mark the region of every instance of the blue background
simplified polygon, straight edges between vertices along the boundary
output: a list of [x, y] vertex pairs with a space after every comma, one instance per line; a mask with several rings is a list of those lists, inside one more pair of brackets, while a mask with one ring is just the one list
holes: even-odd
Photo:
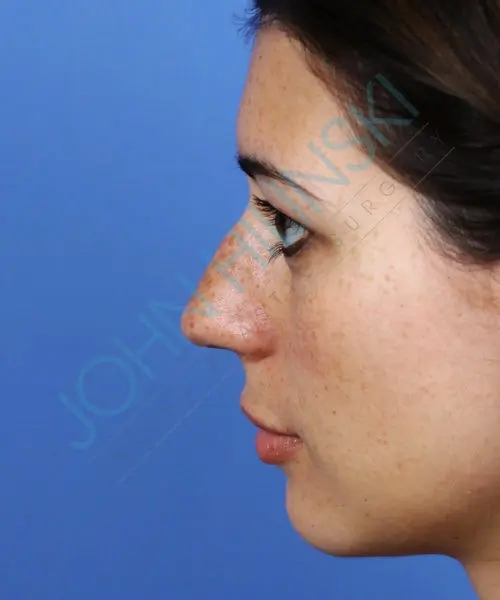
[[[231, 598], [259, 600], [319, 598], [366, 599], [471, 599], [476, 597], [460, 565], [444, 557], [381, 559], [335, 559], [310, 548], [291, 528], [284, 507], [285, 478], [277, 468], [261, 466], [254, 452], [254, 430], [238, 409], [244, 375], [236, 356], [190, 346], [180, 335], [179, 315], [215, 249], [245, 208], [247, 185], [234, 164], [236, 117], [250, 51], [239, 35], [232, 15], [242, 14], [243, 0], [211, 2], [184, 1], [3, 0], [0, 7], [0, 217], [1, 235], [0, 388], [4, 416], [0, 422], [0, 597], [10, 600], [129, 600]], [[135, 353], [135, 362], [126, 356], [126, 348]]]

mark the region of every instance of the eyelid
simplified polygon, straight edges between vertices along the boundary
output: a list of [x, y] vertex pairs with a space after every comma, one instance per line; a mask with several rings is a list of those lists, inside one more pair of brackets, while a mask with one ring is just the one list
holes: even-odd
[[270, 263], [281, 255], [289, 260], [296, 257], [308, 244], [312, 235], [309, 229], [288, 215], [282, 212], [269, 202], [252, 194], [252, 202], [256, 207], [271, 223], [280, 236], [280, 225], [283, 225], [282, 221], [291, 226], [296, 226], [304, 230], [304, 235], [297, 241], [293, 244], [287, 247], [280, 241], [270, 248]]
[[283, 212], [268, 201], [253, 195], [252, 200], [253, 203], [259, 211], [269, 218], [275, 228], [278, 229], [279, 221], [281, 219], [287, 220], [290, 224], [295, 225], [302, 228], [307, 229], [305, 226], [298, 222], [287, 214]]
[[[278, 208], [280, 212], [286, 211], [286, 215], [296, 222], [300, 219], [300, 224], [307, 228], [312, 226], [325, 214], [325, 209], [322, 202], [310, 193], [295, 189], [294, 192], [303, 202], [299, 201], [290, 196], [290, 190], [284, 190], [274, 181], [266, 181], [259, 184], [264, 194], [268, 188], [272, 197], [275, 197], [279, 207], [284, 207], [284, 209]], [[295, 219], [289, 216], [291, 214], [296, 215]]]

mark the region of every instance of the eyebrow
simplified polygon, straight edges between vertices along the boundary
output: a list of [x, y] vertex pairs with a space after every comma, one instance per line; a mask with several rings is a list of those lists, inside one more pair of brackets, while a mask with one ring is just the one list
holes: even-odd
[[238, 154], [236, 156], [236, 161], [240, 169], [250, 178], [254, 180], [259, 176], [271, 179], [296, 190], [304, 194], [313, 198], [321, 203], [324, 202], [309, 190], [280, 171], [271, 163], [265, 160], [256, 157], [252, 155]]

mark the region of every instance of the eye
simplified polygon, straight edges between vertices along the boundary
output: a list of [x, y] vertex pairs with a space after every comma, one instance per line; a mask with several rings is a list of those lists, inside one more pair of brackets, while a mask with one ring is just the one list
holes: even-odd
[[277, 258], [282, 255], [287, 258], [291, 258], [298, 254], [306, 244], [310, 236], [310, 232], [302, 225], [280, 211], [269, 202], [256, 196], [252, 196], [252, 202], [256, 207], [272, 225], [282, 240], [270, 248], [270, 257], [269, 262], [273, 261]]

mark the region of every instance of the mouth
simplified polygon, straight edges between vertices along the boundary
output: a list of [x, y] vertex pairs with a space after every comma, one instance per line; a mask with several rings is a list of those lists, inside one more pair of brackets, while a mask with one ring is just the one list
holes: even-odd
[[301, 438], [295, 434], [279, 430], [263, 423], [254, 417], [241, 405], [241, 410], [254, 425], [259, 429], [256, 438], [256, 451], [261, 461], [266, 464], [280, 465], [291, 461], [303, 445]]
[[265, 424], [249, 413], [247, 409], [242, 406], [241, 405], [241, 409], [243, 413], [248, 419], [250, 422], [261, 430], [266, 432], [272, 434], [280, 436], [298, 438], [299, 436], [295, 433], [284, 431], [279, 430], [271, 426]]

